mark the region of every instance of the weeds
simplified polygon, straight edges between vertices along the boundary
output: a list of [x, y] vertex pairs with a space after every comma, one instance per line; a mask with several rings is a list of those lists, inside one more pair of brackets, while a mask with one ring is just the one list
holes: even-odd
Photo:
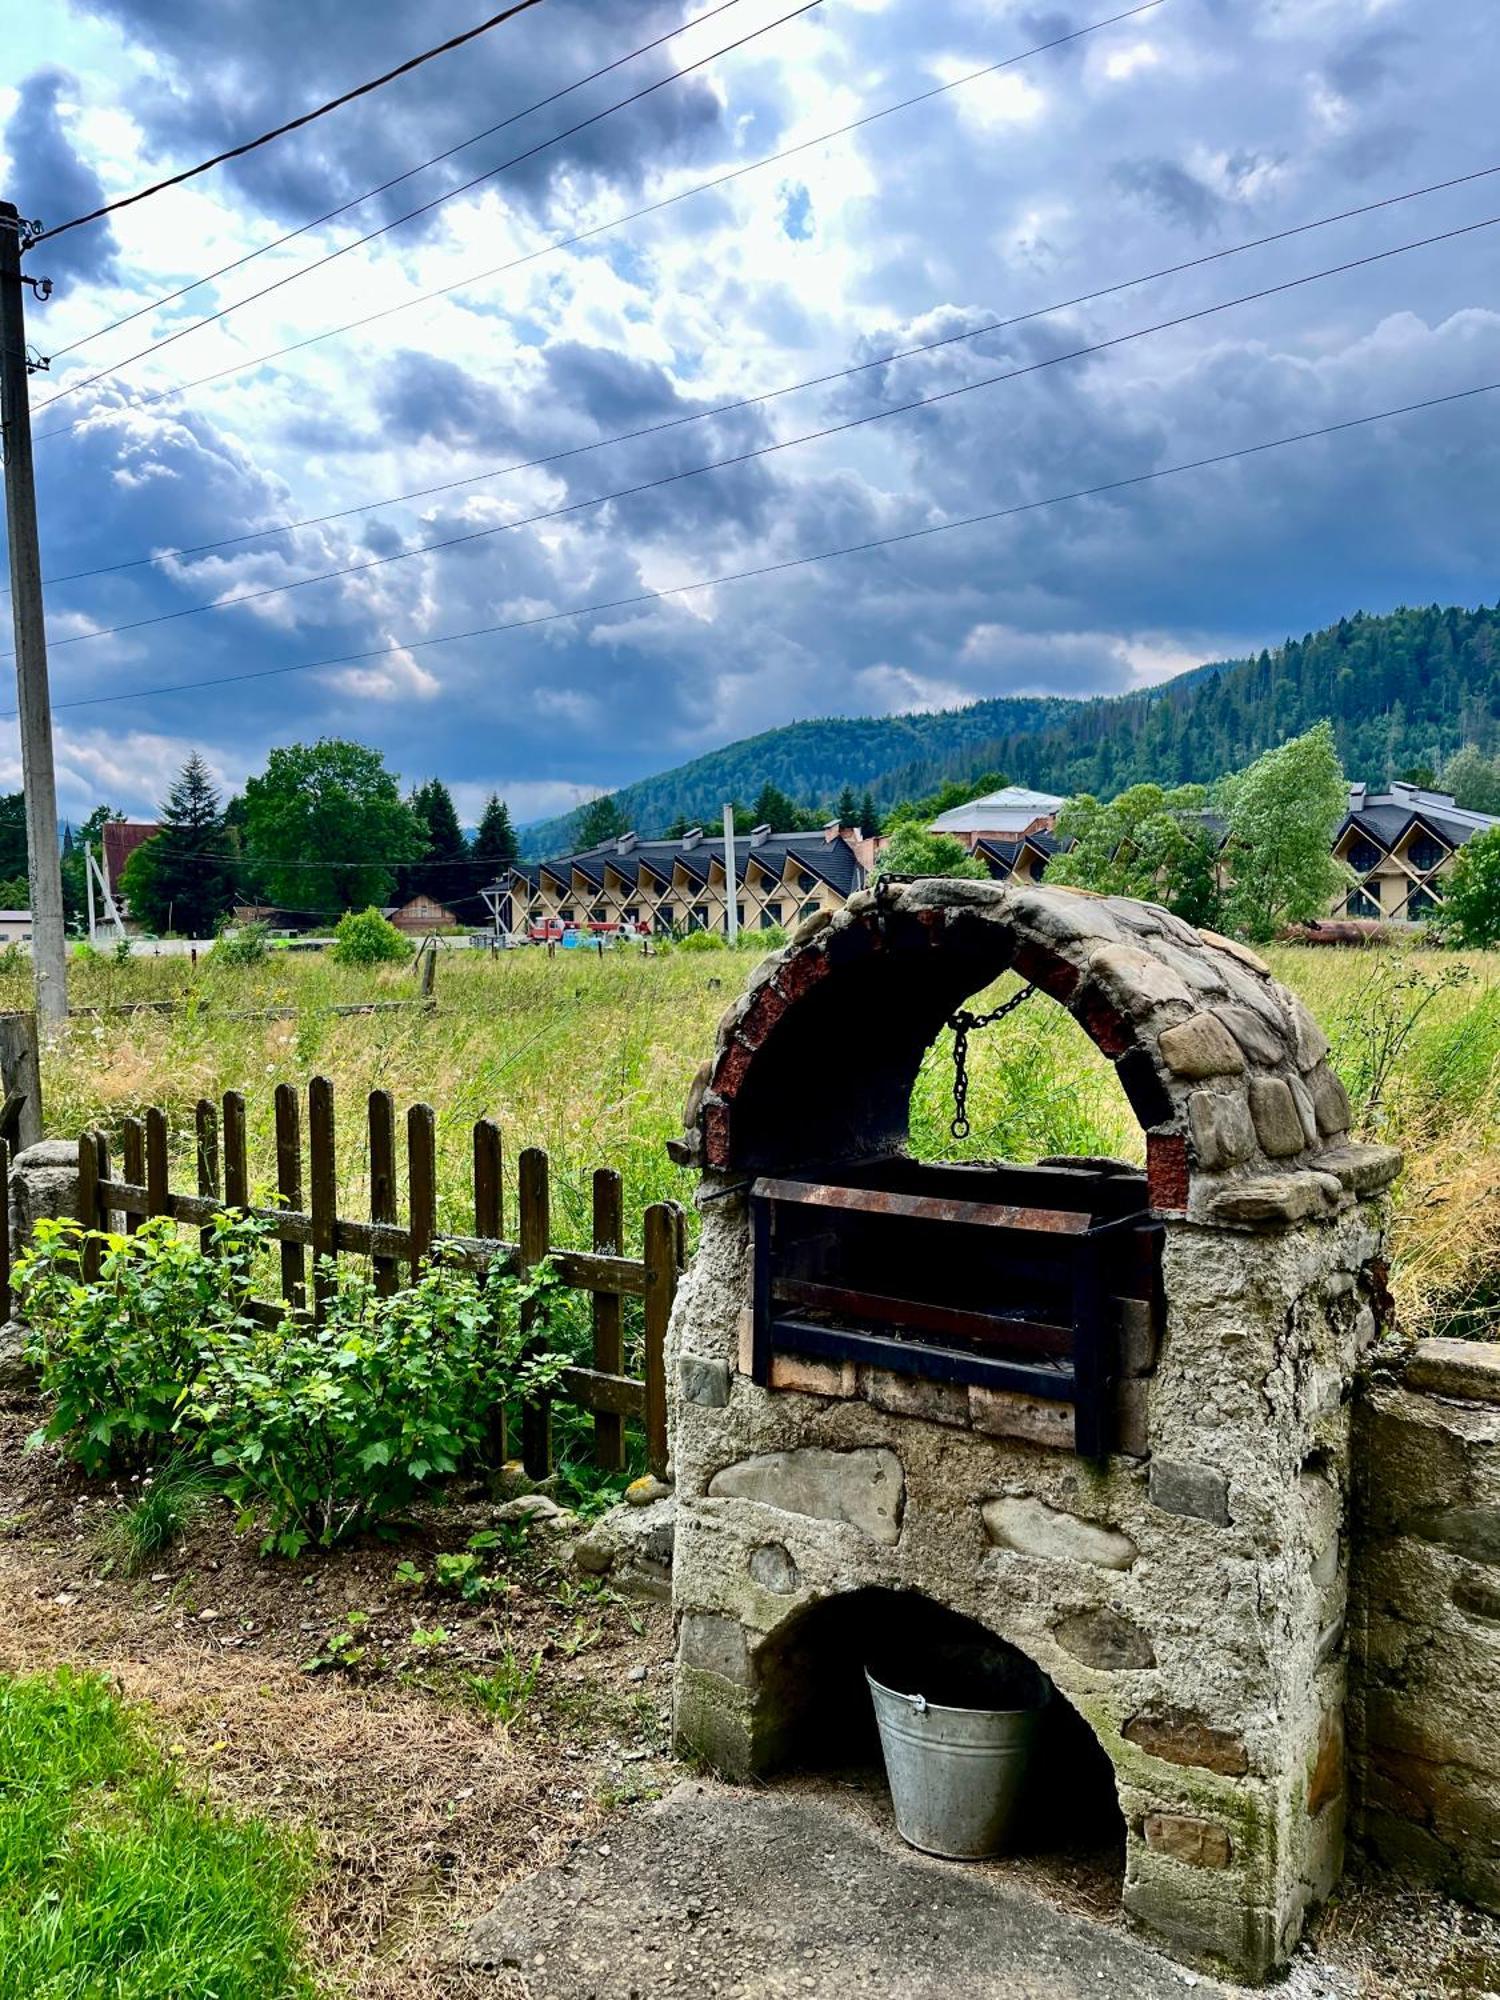
[[507, 1727], [513, 1725], [530, 1703], [536, 1691], [541, 1674], [542, 1656], [538, 1651], [527, 1661], [508, 1646], [496, 1666], [487, 1673], [467, 1672], [459, 1677], [459, 1693], [467, 1705], [478, 1708], [498, 1724]]
[[170, 1459], [158, 1472], [143, 1479], [139, 1497], [126, 1503], [106, 1522], [99, 1535], [99, 1552], [106, 1561], [133, 1577], [150, 1571], [171, 1547], [182, 1539], [211, 1506], [216, 1488], [206, 1473], [180, 1456]]

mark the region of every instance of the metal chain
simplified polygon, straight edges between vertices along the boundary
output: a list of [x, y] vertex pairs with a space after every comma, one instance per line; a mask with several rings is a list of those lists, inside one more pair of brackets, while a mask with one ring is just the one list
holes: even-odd
[[993, 1011], [980, 1016], [961, 1008], [950, 1017], [948, 1024], [954, 1035], [954, 1058], [955, 1070], [953, 1090], [954, 1115], [950, 1128], [954, 1140], [962, 1140], [968, 1137], [971, 1129], [966, 1113], [968, 1086], [967, 1060], [969, 1035], [973, 1031], [993, 1024], [1007, 1016], [1027, 1000], [1038, 989], [1029, 984]]

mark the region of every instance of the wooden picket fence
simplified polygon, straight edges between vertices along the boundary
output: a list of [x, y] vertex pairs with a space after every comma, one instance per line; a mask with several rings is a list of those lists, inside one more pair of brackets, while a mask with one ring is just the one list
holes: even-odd
[[[376, 1291], [385, 1297], [419, 1275], [438, 1247], [477, 1272], [497, 1262], [522, 1275], [548, 1258], [565, 1283], [592, 1295], [592, 1361], [564, 1371], [557, 1394], [593, 1415], [593, 1456], [604, 1470], [625, 1468], [627, 1420], [644, 1424], [648, 1464], [659, 1474], [667, 1467], [664, 1337], [685, 1255], [685, 1215], [677, 1203], [654, 1203], [645, 1210], [642, 1258], [625, 1257], [620, 1174], [609, 1168], [595, 1170], [592, 1185], [592, 1250], [582, 1251], [552, 1245], [549, 1159], [544, 1149], [526, 1148], [516, 1163], [516, 1238], [506, 1239], [502, 1134], [495, 1120], [479, 1119], [472, 1133], [472, 1235], [438, 1237], [435, 1116], [430, 1104], [412, 1104], [405, 1116], [407, 1220], [401, 1221], [398, 1197], [396, 1107], [389, 1092], [374, 1089], [367, 1100], [369, 1219], [339, 1216], [333, 1085], [315, 1076], [307, 1086], [306, 1148], [299, 1092], [289, 1083], [276, 1086], [274, 1101], [277, 1206], [251, 1201], [245, 1096], [227, 1091], [219, 1106], [204, 1098], [196, 1107], [197, 1190], [191, 1194], [171, 1189], [168, 1118], [159, 1107], [122, 1122], [119, 1177], [113, 1173], [106, 1135], [91, 1130], [79, 1140], [78, 1214], [87, 1228], [110, 1229], [117, 1212], [130, 1232], [146, 1217], [164, 1215], [200, 1228], [207, 1248], [213, 1217], [230, 1209], [258, 1217], [279, 1244], [282, 1299], [296, 1309], [320, 1314], [329, 1287], [325, 1259], [349, 1254], [370, 1259]], [[550, 1397], [523, 1408], [522, 1458], [528, 1474], [541, 1479], [554, 1469]], [[644, 1371], [640, 1378], [625, 1372], [624, 1302], [632, 1297], [643, 1303]], [[498, 1413], [490, 1448], [498, 1463], [507, 1453], [503, 1413]], [[102, 1248], [96, 1242], [86, 1254], [96, 1272]]]

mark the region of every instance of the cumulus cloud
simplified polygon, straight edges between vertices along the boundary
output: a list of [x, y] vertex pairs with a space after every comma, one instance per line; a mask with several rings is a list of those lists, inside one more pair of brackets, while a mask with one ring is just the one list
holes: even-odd
[[[21, 82], [16, 106], [3, 131], [14, 189], [20, 194], [26, 215], [53, 227], [99, 208], [106, 199], [100, 176], [79, 153], [68, 130], [68, 112], [78, 90], [76, 79], [63, 69], [48, 66], [33, 72]], [[114, 273], [118, 246], [108, 220], [69, 232], [47, 246], [43, 259], [34, 258], [29, 268], [42, 269], [57, 282], [65, 279], [98, 280]]]

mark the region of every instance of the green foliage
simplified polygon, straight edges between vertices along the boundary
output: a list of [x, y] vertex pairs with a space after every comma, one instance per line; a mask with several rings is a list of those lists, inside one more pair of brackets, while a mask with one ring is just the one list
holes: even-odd
[[210, 937], [233, 901], [233, 863], [221, 802], [205, 763], [196, 752], [188, 760], [159, 810], [162, 831], [133, 852], [124, 869], [120, 886], [133, 918], [155, 932], [171, 931], [191, 937]]
[[1444, 882], [1444, 902], [1433, 926], [1447, 942], [1467, 948], [1485, 948], [1500, 945], [1500, 826], [1472, 837], [1458, 852], [1451, 872]]
[[[206, 1255], [164, 1218], [150, 1220], [135, 1235], [98, 1237], [103, 1267], [92, 1284], [83, 1279], [84, 1232], [70, 1222], [44, 1222], [16, 1277], [51, 1413], [39, 1437], [57, 1444], [88, 1471], [142, 1469], [172, 1458], [207, 1467], [242, 1510], [242, 1526], [259, 1517], [267, 1531], [264, 1547], [294, 1556], [311, 1541], [325, 1547], [404, 1507], [480, 1454], [495, 1405], [543, 1392], [568, 1359], [548, 1342], [569, 1337], [572, 1300], [548, 1263], [519, 1279], [496, 1268], [482, 1279], [438, 1261], [412, 1286], [382, 1300], [368, 1277], [344, 1264], [330, 1267], [323, 1318], [316, 1324], [293, 1314], [267, 1329], [245, 1309], [254, 1255], [267, 1227], [251, 1218], [225, 1216], [216, 1222], [213, 1254]], [[524, 1340], [519, 1325], [525, 1307], [532, 1321]]]
[[1348, 873], [1330, 854], [1333, 834], [1348, 808], [1348, 791], [1330, 724], [1324, 722], [1261, 756], [1245, 770], [1219, 782], [1215, 799], [1228, 825], [1224, 856], [1231, 878], [1227, 898], [1228, 920], [1241, 934], [1264, 941], [1282, 925], [1322, 916]]
[[414, 949], [412, 941], [385, 918], [378, 909], [371, 907], [359, 912], [347, 911], [336, 925], [331, 953], [334, 962], [343, 965], [366, 967], [386, 963], [401, 963], [410, 958]]
[[677, 941], [679, 949], [692, 952], [722, 951], [727, 949], [727, 939], [722, 931], [710, 929], [690, 930]]
[[1212, 891], [1214, 838], [1201, 822], [1206, 796], [1201, 786], [1186, 786], [1167, 791], [1156, 785], [1136, 785], [1105, 804], [1086, 793], [1068, 801], [1057, 818], [1057, 836], [1074, 843], [1067, 852], [1056, 855], [1048, 865], [1047, 880], [1169, 904], [1171, 908], [1190, 887], [1196, 900], [1206, 900], [1201, 874], [1205, 871]]
[[387, 902], [398, 864], [420, 858], [424, 835], [379, 752], [350, 741], [323, 738], [313, 745], [293, 744], [272, 750], [264, 773], [246, 782], [242, 812], [250, 874], [272, 901], [290, 909], [332, 914]]
[[[76, 830], [68, 829], [61, 860], [61, 870], [65, 915], [70, 925], [81, 926], [87, 913], [86, 868], [86, 848], [91, 845], [97, 859], [100, 853], [104, 825], [123, 817], [109, 805], [99, 805]], [[0, 859], [3, 859], [3, 846], [0, 846]]]
[[0, 908], [15, 909], [30, 909], [30, 883], [24, 875], [7, 880], [0, 880]]
[[800, 807], [793, 798], [774, 783], [767, 781], [761, 787], [746, 817], [748, 824], [744, 830], [748, 832], [758, 825], [769, 825], [773, 832], [795, 832], [817, 830], [825, 821], [814, 809]]
[[211, 950], [210, 957], [213, 963], [231, 967], [244, 967], [260, 963], [269, 953], [269, 925], [259, 920], [241, 924], [221, 931]]
[[1004, 787], [1007, 781], [1000, 771], [985, 770], [973, 778], [963, 780], [947, 779], [932, 792], [920, 797], [897, 799], [886, 816], [886, 829], [894, 833], [901, 824], [910, 823], [924, 829], [938, 816]]
[[[28, 851], [24, 792], [0, 795], [0, 876], [28, 881]], [[29, 889], [22, 906], [29, 902]]]
[[602, 794], [581, 806], [573, 817], [572, 843], [580, 849], [592, 848], [613, 840], [627, 830], [627, 819], [614, 795]]
[[504, 1727], [514, 1723], [534, 1696], [541, 1675], [542, 1655], [536, 1651], [529, 1660], [507, 1645], [496, 1665], [487, 1673], [468, 1672], [461, 1677], [460, 1688], [463, 1699]]
[[183, 1537], [208, 1508], [215, 1488], [205, 1472], [180, 1455], [166, 1461], [158, 1471], [143, 1478], [139, 1497], [127, 1502], [109, 1520], [99, 1534], [100, 1549], [105, 1558], [133, 1576], [150, 1570], [167, 1550]]
[[450, 906], [470, 893], [475, 878], [469, 846], [448, 787], [435, 777], [415, 789], [408, 803], [423, 835], [424, 849], [420, 864], [401, 871], [398, 894], [403, 901], [421, 892]]
[[472, 859], [475, 865], [476, 881], [481, 885], [493, 879], [513, 864], [519, 854], [519, 845], [507, 806], [496, 794], [491, 793], [479, 823], [472, 846]]
[[61, 1668], [50, 1674], [0, 1679], [0, 1956], [5, 1992], [31, 2000], [207, 2000], [313, 2000], [315, 1988], [304, 1964], [292, 1913], [309, 1875], [302, 1846], [254, 1819], [224, 1814], [185, 1790], [134, 1716], [114, 1696], [104, 1678]]
[[904, 820], [897, 824], [880, 859], [880, 867], [889, 873], [987, 880], [989, 872], [984, 863], [965, 849], [961, 841], [949, 835], [931, 833], [915, 821]]
[[1452, 795], [1457, 805], [1467, 810], [1500, 816], [1500, 757], [1486, 756], [1473, 742], [1462, 746], [1443, 767], [1438, 784], [1442, 790]]

